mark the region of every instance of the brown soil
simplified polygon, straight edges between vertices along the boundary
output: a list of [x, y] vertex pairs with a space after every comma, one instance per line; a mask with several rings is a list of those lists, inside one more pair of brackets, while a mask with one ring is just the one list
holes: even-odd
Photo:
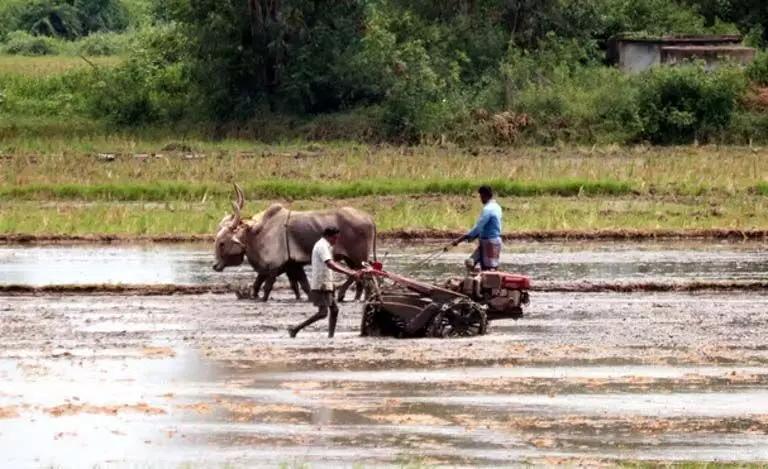
[[12, 407], [0, 407], [0, 419], [4, 419], [15, 418], [19, 417], [19, 413], [17, 409]]
[[[699, 230], [554, 230], [510, 232], [504, 235], [504, 240], [627, 240], [696, 239], [756, 240], [768, 238], [768, 229], [749, 229], [745, 230], [727, 229], [701, 229]], [[0, 244], [106, 244], [129, 243], [155, 243], [160, 244], [183, 243], [213, 243], [213, 235], [193, 234], [138, 235], [134, 234], [86, 234], [78, 235], [47, 233], [1, 233]], [[464, 233], [458, 230], [422, 229], [399, 229], [379, 232], [378, 237], [383, 240], [402, 241], [418, 240], [423, 241], [433, 240], [437, 241], [454, 239]]]
[[436, 425], [441, 426], [450, 424], [449, 421], [427, 414], [422, 414], [411, 413], [407, 414], [376, 414], [368, 415], [368, 417], [378, 422], [397, 425]]
[[[624, 417], [595, 417], [579, 415], [560, 416], [556, 419], [536, 417], [523, 417], [517, 416], [508, 418], [498, 424], [503, 428], [514, 431], [550, 431], [558, 429], [567, 429], [584, 431], [588, 429], [595, 430], [610, 427], [623, 431], [628, 431], [646, 434], [681, 433], [745, 433], [765, 434], [768, 430], [768, 416], [759, 415], [740, 418], [671, 418], [638, 416]], [[490, 427], [496, 425], [489, 422]]]
[[166, 347], [144, 347], [143, 352], [146, 357], [166, 358], [170, 358], [176, 355], [173, 349]]
[[146, 403], [142, 403], [131, 405], [107, 406], [95, 406], [84, 404], [73, 404], [69, 403], [44, 410], [51, 415], [56, 417], [77, 415], [82, 413], [108, 415], [117, 415], [121, 412], [136, 412], [147, 415], [159, 415], [166, 414], [165, 410], [147, 405]]
[[174, 406], [178, 409], [192, 411], [202, 415], [205, 414], [209, 414], [213, 411], [210, 405], [205, 403], [196, 403], [194, 404], [182, 404]]

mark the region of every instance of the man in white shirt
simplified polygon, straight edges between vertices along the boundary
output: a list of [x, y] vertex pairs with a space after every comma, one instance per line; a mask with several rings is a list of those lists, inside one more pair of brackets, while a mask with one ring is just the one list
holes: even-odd
[[332, 338], [334, 335], [339, 309], [335, 299], [333, 272], [334, 271], [359, 278], [360, 273], [346, 268], [333, 260], [332, 249], [339, 237], [339, 230], [335, 228], [326, 228], [323, 233], [323, 237], [315, 243], [312, 251], [311, 262], [312, 271], [311, 276], [310, 296], [314, 305], [318, 307], [318, 312], [298, 326], [289, 328], [290, 337], [295, 337], [300, 330], [328, 316], [330, 310], [328, 338]]

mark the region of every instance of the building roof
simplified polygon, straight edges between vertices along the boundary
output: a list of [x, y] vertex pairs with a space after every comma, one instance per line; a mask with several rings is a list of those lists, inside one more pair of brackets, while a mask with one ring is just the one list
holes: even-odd
[[737, 35], [668, 35], [660, 36], [644, 35], [641, 33], [622, 33], [613, 37], [612, 40], [618, 42], [652, 43], [653, 44], [692, 44], [708, 44], [712, 45], [719, 44], [739, 44], [741, 41], [741, 37]]

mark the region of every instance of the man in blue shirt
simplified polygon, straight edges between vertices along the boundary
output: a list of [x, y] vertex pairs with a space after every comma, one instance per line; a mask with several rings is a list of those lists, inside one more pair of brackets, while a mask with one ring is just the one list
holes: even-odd
[[483, 185], [478, 190], [483, 206], [481, 214], [475, 225], [470, 231], [453, 242], [451, 246], [455, 246], [464, 241], [471, 241], [479, 238], [478, 247], [465, 262], [468, 269], [472, 271], [479, 262], [481, 271], [490, 271], [498, 269], [501, 249], [502, 209], [493, 197], [492, 189], [488, 185]]

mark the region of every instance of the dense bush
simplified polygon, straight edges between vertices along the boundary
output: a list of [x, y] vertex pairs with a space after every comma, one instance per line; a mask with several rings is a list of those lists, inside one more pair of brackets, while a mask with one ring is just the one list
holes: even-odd
[[127, 27], [128, 19], [127, 11], [120, 0], [28, 0], [23, 2], [10, 2], [4, 15], [14, 29], [26, 31], [36, 35], [58, 37], [70, 40], [96, 32], [111, 31], [122, 31]]
[[15, 31], [8, 34], [5, 45], [2, 49], [5, 54], [13, 55], [34, 56], [55, 55], [59, 53], [61, 48], [61, 44], [53, 38], [42, 36], [34, 36], [22, 31]]
[[740, 70], [728, 67], [722, 67], [713, 72], [706, 71], [702, 64], [671, 67], [661, 67], [648, 70], [641, 75], [639, 82], [639, 112], [643, 127], [643, 136], [654, 143], [687, 143], [697, 138], [703, 140], [710, 138], [729, 125], [747, 85], [744, 75]]
[[[711, 74], [698, 66], [661, 68], [632, 77], [605, 65], [606, 41], [615, 33], [629, 31], [651, 34], [748, 32], [758, 43], [764, 36], [763, 19], [746, 12], [751, 0], [446, 0], [389, 0], [330, 2], [295, 0], [272, 2], [231, 0], [10, 0], [0, 7], [0, 38], [8, 39], [2, 50], [16, 54], [64, 54], [94, 56], [130, 53], [117, 68], [90, 71], [88, 81], [71, 93], [83, 95], [74, 101], [92, 117], [123, 127], [197, 122], [201, 127], [248, 132], [263, 124], [272, 131], [305, 132], [316, 138], [342, 137], [346, 126], [351, 138], [385, 138], [406, 142], [446, 140], [507, 144], [524, 141], [551, 144], [561, 141], [678, 143], [710, 139], [724, 140], [727, 134], [757, 139], [765, 127], [759, 96], [743, 98], [747, 78], [762, 86], [768, 85], [768, 59], [763, 52], [746, 72], [729, 66]], [[18, 95], [9, 91], [11, 107], [17, 110]], [[130, 19], [130, 33], [113, 33], [125, 29]], [[21, 27], [25, 32], [11, 32], [10, 27]]]
[[193, 91], [186, 76], [184, 64], [179, 60], [182, 39], [175, 27], [171, 25], [145, 31], [131, 42], [133, 55], [120, 65], [112, 69], [95, 71], [93, 86], [88, 89], [88, 109], [93, 116], [104, 119], [113, 125], [130, 127], [159, 122], [173, 123], [192, 113], [197, 107], [193, 105]]
[[61, 75], [45, 76], [36, 77], [0, 74], [0, 90], [4, 90], [5, 98], [0, 113], [13, 116], [66, 117], [77, 115], [81, 115], [86, 112], [87, 90], [91, 87], [92, 75], [86, 70], [82, 69]]
[[118, 55], [124, 52], [128, 43], [131, 39], [129, 35], [116, 33], [94, 33], [76, 41], [74, 45], [78, 54], [86, 56], [109, 56]]
[[768, 86], [768, 52], [764, 51], [759, 51], [756, 55], [755, 60], [747, 69], [747, 75], [751, 81], [761, 86]]

